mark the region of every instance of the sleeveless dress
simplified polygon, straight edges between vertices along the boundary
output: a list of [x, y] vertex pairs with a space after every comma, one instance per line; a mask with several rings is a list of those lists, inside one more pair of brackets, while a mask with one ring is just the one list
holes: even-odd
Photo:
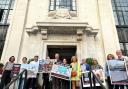
[[79, 81], [80, 79], [81, 72], [79, 71], [81, 71], [80, 66], [80, 64], [78, 63], [71, 63], [72, 69], [72, 71], [76, 71], [77, 72], [77, 76], [76, 77], [72, 77], [71, 80], [74, 81]]

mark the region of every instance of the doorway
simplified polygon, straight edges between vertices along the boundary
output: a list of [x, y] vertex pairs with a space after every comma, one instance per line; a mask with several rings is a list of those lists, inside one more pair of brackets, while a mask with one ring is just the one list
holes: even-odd
[[67, 61], [70, 65], [71, 61], [71, 57], [75, 55], [76, 55], [76, 50], [77, 50], [76, 46], [70, 46], [66, 45], [68, 46], [54, 45], [48, 45], [47, 48], [47, 56], [48, 56], [52, 59], [56, 58], [53, 56], [57, 53], [61, 54], [60, 55], [60, 59], [63, 60], [64, 58], [68, 60]]

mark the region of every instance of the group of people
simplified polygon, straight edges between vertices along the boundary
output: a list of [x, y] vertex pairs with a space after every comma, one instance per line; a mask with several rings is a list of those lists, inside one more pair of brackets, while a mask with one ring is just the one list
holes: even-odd
[[[76, 56], [72, 56], [71, 59], [71, 64], [69, 64], [67, 63], [67, 59], [63, 59], [63, 60], [60, 59], [60, 55], [57, 53], [55, 54], [55, 58], [57, 61], [56, 60], [55, 64], [65, 66], [70, 66], [71, 70], [72, 68], [71, 77], [71, 89], [80, 89], [78, 88], [82, 85], [80, 84], [81, 78], [82, 73], [81, 75], [81, 73], [86, 71], [90, 71], [90, 69], [101, 79], [99, 80], [103, 80], [103, 73], [102, 75], [101, 71], [95, 71], [100, 69], [103, 70], [103, 67], [100, 65], [99, 64], [96, 58], [93, 58], [93, 64], [91, 67], [86, 61], [86, 59], [82, 59], [82, 61], [83, 62], [79, 63], [77, 58]], [[53, 77], [49, 78], [49, 73], [43, 73], [43, 78], [42, 76], [43, 82], [42, 89], [70, 89], [70, 81], [62, 79], [55, 77]], [[2, 75], [0, 86], [0, 89], [2, 89], [11, 81], [12, 75], [11, 76], [12, 72], [13, 66], [14, 65], [15, 57], [13, 56], [12, 55], [9, 59], [9, 60], [5, 65], [3, 69], [4, 71]], [[124, 85], [112, 85], [111, 82], [110, 74], [108, 70], [108, 66], [106, 62], [105, 71], [105, 76], [106, 74], [109, 89], [124, 89]], [[31, 87], [33, 89], [37, 89], [37, 87], [38, 81], [37, 83], [38, 74], [34, 74], [33, 77], [27, 79], [26, 89], [29, 89]], [[128, 60], [128, 59], [125, 55], [124, 57], [121, 50], [117, 50], [116, 53], [118, 58], [115, 58], [113, 54], [108, 54], [107, 56], [107, 60]], [[39, 58], [38, 56], [34, 56], [34, 60], [29, 63], [31, 64], [38, 65], [39, 63]], [[23, 57], [22, 62], [23, 64], [27, 64], [28, 62], [27, 63], [27, 58], [25, 57]], [[23, 89], [23, 85], [22, 83], [22, 87], [20, 83], [20, 85], [21, 87], [18, 88]], [[103, 89], [99, 86], [97, 86], [97, 89]], [[89, 87], [87, 88], [89, 89]], [[87, 89], [86, 87], [85, 89]]]
[[[111, 89], [125, 89], [125, 87], [128, 89], [128, 86], [126, 85], [122, 85], [124, 84], [120, 85], [116, 84], [117, 85], [111, 84], [111, 80], [110, 73], [108, 68], [108, 64], [106, 62], [105, 67], [105, 74], [107, 78], [108, 88]], [[112, 54], [108, 54], [107, 57], [107, 62], [108, 60], [112, 60], [125, 61], [126, 63], [127, 66], [128, 64], [127, 65], [128, 57], [123, 55], [122, 51], [121, 50], [117, 50], [116, 53], [117, 58]]]

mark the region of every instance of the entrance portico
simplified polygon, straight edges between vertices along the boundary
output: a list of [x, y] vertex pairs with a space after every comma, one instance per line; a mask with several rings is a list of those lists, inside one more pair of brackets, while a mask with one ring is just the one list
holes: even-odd
[[[91, 45], [92, 45], [90, 49], [87, 49], [85, 50], [88, 51], [90, 50], [89, 56], [94, 56], [95, 49], [94, 46], [95, 45], [94, 39], [98, 32], [98, 29], [94, 29], [87, 24], [89, 23], [79, 22], [70, 22], [66, 21], [68, 22], [37, 22], [37, 25], [32, 27], [33, 28], [27, 28], [27, 33], [30, 35], [37, 34], [41, 34], [42, 36], [43, 45], [42, 48], [43, 48], [42, 51], [43, 55], [42, 53], [42, 58], [46, 58], [46, 56], [50, 56], [48, 54], [48, 47], [51, 46], [55, 46], [56, 44], [56, 48], [58, 46], [62, 47], [62, 48], [66, 46], [68, 47], [72, 46], [76, 46], [76, 54], [78, 58], [78, 59], [82, 59], [85, 55], [88, 56], [88, 53], [83, 52], [85, 49], [86, 46], [88, 48], [87, 45], [86, 45], [83, 45], [85, 41], [87, 43], [89, 41], [85, 40], [85, 36], [88, 40], [89, 38], [91, 43], [92, 40], [92, 43], [94, 42], [94, 43], [94, 44], [88, 44]], [[92, 54], [91, 52], [92, 50]]]

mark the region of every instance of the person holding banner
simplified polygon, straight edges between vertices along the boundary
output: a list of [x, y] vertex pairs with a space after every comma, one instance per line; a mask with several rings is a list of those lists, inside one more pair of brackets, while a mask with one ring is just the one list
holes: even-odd
[[[49, 77], [49, 73], [43, 73], [43, 77], [41, 78], [43, 78], [43, 82], [42, 89], [50, 89], [50, 84]], [[48, 57], [45, 59], [48, 61], [51, 59]]]
[[3, 70], [4, 71], [2, 75], [0, 86], [0, 89], [3, 89], [11, 80], [12, 75], [12, 71], [15, 59], [14, 55], [13, 57], [12, 55], [9, 59], [9, 62], [6, 62], [6, 63]]
[[[93, 58], [93, 65], [91, 66], [92, 70], [97, 77], [102, 81], [103, 81], [103, 76], [102, 71], [103, 69], [101, 65], [100, 66], [96, 58]], [[96, 89], [102, 89], [101, 86], [97, 86]]]
[[[61, 79], [54, 77], [52, 77], [52, 89], [61, 89]], [[62, 64], [62, 61], [60, 60], [60, 56], [57, 52], [55, 55], [56, 62], [55, 63], [55, 64], [60, 65]]]
[[[126, 68], [128, 64], [127, 65], [128, 59], [128, 57], [123, 55], [121, 50], [117, 50], [116, 52], [117, 58], [117, 60], [124, 61], [126, 62]], [[124, 89], [124, 85], [115, 85], [115, 89], [120, 89], [118, 88], [123, 89]], [[126, 86], [127, 88], [128, 89], [128, 86]]]
[[86, 59], [82, 59], [81, 68], [82, 72], [89, 71], [90, 69], [90, 65], [86, 63]]
[[[32, 72], [32, 76], [31, 74], [30, 78], [28, 78], [27, 82], [26, 86], [27, 84], [26, 89], [28, 89], [30, 88], [30, 85], [32, 89], [37, 89], [36, 85], [37, 83], [37, 75], [39, 63], [38, 57], [39, 58], [38, 56], [34, 56], [34, 61], [31, 61], [29, 65], [31, 67], [30, 70]], [[37, 72], [36, 73], [36, 71], [37, 71]]]
[[[61, 81], [62, 89], [70, 89], [70, 82], [67, 80], [62, 79], [64, 80]], [[67, 59], [63, 59], [63, 63], [61, 65], [66, 67], [70, 67], [69, 63], [68, 65], [67, 63]]]
[[[81, 79], [84, 84], [84, 79], [85, 81], [84, 76], [87, 75], [86, 73], [89, 71], [91, 70], [89, 69], [91, 69], [89, 64], [86, 63], [86, 59], [82, 59], [81, 68], [82, 74], [82, 78]], [[90, 89], [90, 87], [86, 87], [86, 89]]]
[[72, 70], [71, 75], [72, 85], [72, 89], [77, 89], [75, 88], [80, 87], [80, 82], [81, 70], [80, 63], [79, 65], [78, 60], [76, 56], [72, 56], [71, 60], [72, 64], [71, 62]]
[[[108, 63], [106, 63], [105, 66], [105, 76], [107, 77], [107, 81], [108, 87], [109, 89], [113, 89], [114, 87], [111, 83], [110, 75], [108, 67]], [[115, 60], [115, 58], [113, 54], [108, 54], [107, 57], [107, 61], [110, 60]]]
[[[22, 60], [21, 69], [20, 67], [20, 72], [21, 72], [25, 69], [26, 69], [27, 64], [28, 66], [27, 61], [27, 57], [23, 57]], [[19, 81], [19, 84], [18, 89], [23, 89], [24, 84], [24, 80], [25, 76], [24, 73], [22, 77]]]

